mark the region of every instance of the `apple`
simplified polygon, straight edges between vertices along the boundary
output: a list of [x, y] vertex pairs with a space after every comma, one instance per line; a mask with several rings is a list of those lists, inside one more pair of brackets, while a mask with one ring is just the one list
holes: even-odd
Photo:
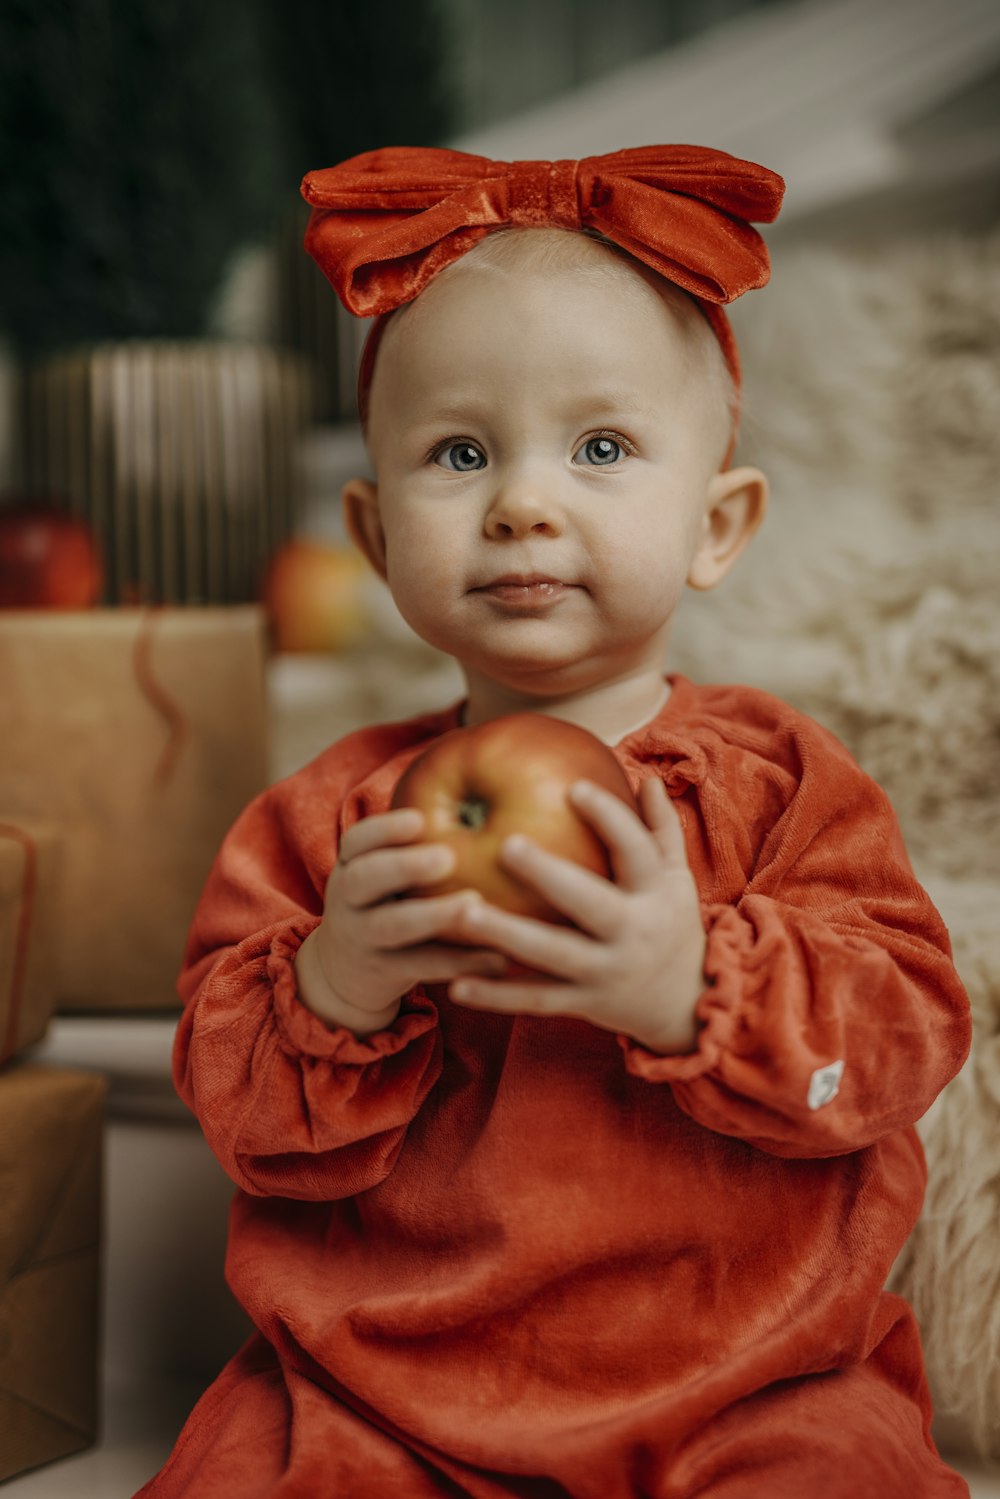
[[524, 834], [545, 849], [610, 878], [613, 874], [605, 845], [574, 808], [567, 795], [574, 781], [585, 778], [614, 793], [634, 811], [637, 807], [626, 776], [610, 748], [585, 729], [553, 717], [528, 712], [504, 716], [470, 728], [460, 728], [442, 735], [410, 763], [394, 790], [392, 807], [416, 807], [425, 815], [425, 841], [445, 844], [455, 852], [455, 868], [446, 878], [408, 893], [427, 896], [474, 888], [491, 903], [517, 914], [565, 925], [569, 919], [500, 865], [497, 855], [503, 840], [514, 832]]
[[261, 591], [275, 649], [282, 652], [312, 652], [335, 651], [353, 642], [365, 631], [367, 620], [363, 594], [369, 573], [364, 559], [353, 550], [306, 540], [292, 540], [282, 545], [272, 556], [265, 573]]
[[20, 501], [0, 505], [0, 608], [45, 608], [78, 609], [91, 607], [101, 595], [103, 571], [100, 549], [90, 526], [80, 517], [47, 503]]

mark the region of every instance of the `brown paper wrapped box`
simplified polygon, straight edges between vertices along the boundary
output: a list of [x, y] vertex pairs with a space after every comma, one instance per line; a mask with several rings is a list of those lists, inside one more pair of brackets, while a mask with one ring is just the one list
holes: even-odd
[[106, 1083], [98, 1074], [14, 1063], [0, 1073], [0, 1479], [87, 1447], [95, 1440], [98, 1422], [98, 1346], [103, 1129]]
[[55, 939], [54, 906], [57, 890], [57, 830], [42, 823], [4, 816], [0, 805], [0, 1065], [26, 1047], [44, 1038], [52, 1010]]
[[4, 744], [0, 762], [0, 807], [12, 817], [42, 818], [59, 826], [61, 835], [59, 894], [56, 902], [55, 993], [57, 1010], [150, 1010], [176, 1006], [175, 981], [192, 912], [220, 840], [242, 808], [265, 784], [267, 775], [263, 613], [254, 606], [173, 609], [99, 609], [77, 612], [35, 610], [0, 613], [0, 675], [4, 696]]

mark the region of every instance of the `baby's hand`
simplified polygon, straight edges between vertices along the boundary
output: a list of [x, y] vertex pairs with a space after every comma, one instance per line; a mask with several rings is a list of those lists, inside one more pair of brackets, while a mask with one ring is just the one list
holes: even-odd
[[506, 866], [576, 924], [574, 929], [516, 916], [485, 903], [465, 907], [458, 930], [464, 940], [486, 944], [531, 968], [554, 976], [552, 981], [501, 982], [464, 979], [450, 987], [451, 998], [470, 1007], [512, 1013], [573, 1016], [631, 1037], [654, 1050], [673, 1053], [693, 1050], [696, 1040], [695, 1002], [705, 986], [702, 972], [705, 944], [698, 894], [688, 866], [680, 822], [658, 775], [645, 779], [640, 794], [641, 821], [619, 798], [588, 782], [578, 782], [571, 791], [574, 806], [609, 846], [615, 883], [547, 852], [525, 838], [508, 838], [501, 853]]
[[367, 817], [351, 827], [342, 840], [338, 860], [326, 882], [323, 920], [303, 942], [296, 959], [296, 973], [303, 1000], [324, 1019], [347, 1026], [359, 1034], [383, 1028], [394, 1020], [402, 996], [417, 982], [444, 982], [459, 975], [501, 973], [507, 965], [496, 953], [452, 946], [438, 940], [445, 929], [453, 931], [469, 905], [482, 901], [476, 892], [465, 891], [437, 897], [401, 898], [405, 892], [445, 877], [454, 865], [454, 853], [444, 845], [419, 842], [424, 830], [423, 813], [409, 807]]

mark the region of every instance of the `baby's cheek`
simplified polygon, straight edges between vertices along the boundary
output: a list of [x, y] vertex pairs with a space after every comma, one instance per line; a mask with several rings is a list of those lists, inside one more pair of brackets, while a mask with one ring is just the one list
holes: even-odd
[[447, 621], [458, 586], [456, 569], [449, 569], [431, 547], [401, 549], [394, 555], [390, 552], [387, 572], [389, 588], [397, 609], [409, 626], [427, 642], [442, 649], [448, 649]]
[[389, 552], [387, 572], [389, 584], [394, 594], [406, 595], [417, 598], [440, 595], [450, 579], [450, 591], [454, 592], [458, 582], [459, 571], [455, 563], [449, 564], [446, 551], [439, 539], [432, 536], [422, 538], [419, 534], [400, 538]]
[[620, 622], [651, 622], [654, 618], [673, 611], [682, 595], [686, 573], [685, 558], [674, 554], [673, 549], [658, 549], [654, 551], [648, 543], [644, 558], [633, 556], [621, 562], [615, 570], [605, 575], [604, 597], [606, 606]]

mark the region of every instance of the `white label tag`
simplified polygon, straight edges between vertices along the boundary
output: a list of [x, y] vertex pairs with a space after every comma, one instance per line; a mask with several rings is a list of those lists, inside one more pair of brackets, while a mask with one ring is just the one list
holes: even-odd
[[838, 1094], [845, 1065], [844, 1060], [837, 1060], [818, 1069], [811, 1075], [807, 1097], [808, 1107], [812, 1110], [816, 1110], [831, 1102]]

